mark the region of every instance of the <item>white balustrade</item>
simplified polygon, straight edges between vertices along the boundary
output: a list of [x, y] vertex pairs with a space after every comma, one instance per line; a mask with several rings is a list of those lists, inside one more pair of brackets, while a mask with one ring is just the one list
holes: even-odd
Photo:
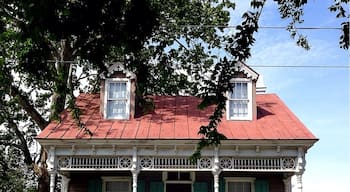
[[[219, 168], [225, 171], [296, 171], [296, 159], [291, 157], [279, 158], [247, 158], [241, 157], [237, 158], [231, 157], [219, 157]], [[132, 156], [107, 156], [103, 157], [85, 156], [62, 156], [58, 158], [58, 168], [62, 170], [72, 170], [77, 169], [81, 170], [88, 169], [97, 169], [132, 170]], [[137, 163], [139, 170], [168, 170], [175, 169], [177, 170], [182, 169], [187, 170], [210, 171], [213, 169], [214, 163], [213, 157], [203, 157], [197, 160], [197, 162], [193, 164], [188, 157], [159, 157], [139, 156], [137, 159], [138, 163]]]

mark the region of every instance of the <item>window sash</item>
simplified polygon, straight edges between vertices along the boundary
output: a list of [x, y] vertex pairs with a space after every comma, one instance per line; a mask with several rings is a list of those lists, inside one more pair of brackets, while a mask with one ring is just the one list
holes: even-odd
[[108, 100], [127, 100], [127, 82], [111, 82], [109, 83], [108, 92]]
[[110, 117], [115, 117], [122, 116], [126, 115], [126, 107], [127, 103], [126, 101], [110, 100], [108, 101], [107, 102], [107, 116]]
[[229, 91], [229, 118], [242, 117], [248, 117], [249, 113], [249, 105], [248, 86], [248, 82], [234, 82], [233, 85], [233, 89], [230, 93]]
[[111, 81], [107, 83], [106, 100], [106, 110], [105, 108], [107, 118], [127, 118], [128, 114], [129, 95], [128, 90], [128, 82], [126, 81], [121, 80], [119, 81]]
[[228, 188], [227, 192], [251, 192], [251, 182], [228, 182]]
[[249, 113], [248, 108], [248, 106], [249, 100], [230, 100], [229, 104], [230, 106], [229, 111], [231, 119], [233, 117], [247, 117]]
[[247, 101], [248, 97], [248, 82], [235, 82], [233, 86], [233, 88], [229, 95], [229, 99], [239, 100], [246, 99]]
[[131, 186], [130, 188], [131, 184], [130, 181], [115, 181], [111, 180], [109, 181], [105, 181], [104, 186], [105, 184], [104, 189], [105, 187], [105, 192], [131, 192]]

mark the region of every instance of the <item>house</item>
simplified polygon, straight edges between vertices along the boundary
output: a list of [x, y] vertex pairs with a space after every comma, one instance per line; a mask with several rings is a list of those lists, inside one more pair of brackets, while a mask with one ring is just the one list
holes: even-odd
[[54, 192], [56, 175], [62, 176], [61, 191], [78, 192], [84, 191], [93, 192], [204, 192], [302, 192], [302, 176], [305, 169], [305, 156], [309, 148], [318, 140], [275, 94], [267, 94], [257, 81], [259, 76], [256, 72], [243, 63], [236, 66], [237, 78], [231, 79], [234, 86], [234, 92], [228, 94], [226, 115], [217, 129], [227, 137], [219, 146], [208, 147], [202, 150], [202, 156], [193, 164], [189, 159], [195, 150], [200, 137], [198, 133], [200, 125], [207, 125], [209, 116], [213, 110], [213, 106], [203, 110], [197, 109], [200, 99], [190, 96], [153, 96], [154, 110], [150, 113], [143, 115], [138, 115], [135, 111], [135, 84], [137, 80], [133, 73], [123, 69], [121, 65], [116, 64], [111, 67], [108, 74], [102, 75], [101, 90], [100, 94], [81, 94], [77, 99], [76, 103], [82, 112], [80, 117], [86, 128], [92, 132], [91, 136], [79, 128], [67, 109], [61, 115], [61, 122], [52, 122], [37, 136], [37, 140], [48, 152], [48, 158], [47, 162], [50, 175], [50, 192]]

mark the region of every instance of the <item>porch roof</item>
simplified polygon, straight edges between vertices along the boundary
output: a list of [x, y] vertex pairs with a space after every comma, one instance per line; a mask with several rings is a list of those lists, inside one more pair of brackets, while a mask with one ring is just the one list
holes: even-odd
[[[61, 122], [52, 121], [36, 138], [42, 140], [60, 139], [64, 140], [81, 139], [100, 139], [115, 140], [126, 139], [124, 140], [137, 139], [143, 140], [148, 139], [153, 140], [160, 139], [164, 140], [183, 139], [187, 140], [200, 139], [202, 135], [198, 135], [199, 126], [208, 124], [208, 118], [213, 110], [213, 106], [203, 110], [196, 109], [200, 101], [198, 98], [189, 96], [153, 96], [155, 109], [153, 113], [134, 118], [127, 120], [109, 120], [103, 119], [100, 113], [100, 94], [81, 94], [77, 99], [76, 103], [82, 112], [80, 117], [86, 128], [93, 132], [91, 136], [80, 129], [72, 118], [69, 111], [65, 110], [61, 115]], [[238, 140], [262, 139], [275, 140], [284, 139], [288, 140], [292, 139], [313, 140], [317, 139], [288, 108], [276, 94], [262, 94], [256, 95], [257, 109], [257, 119], [252, 121], [237, 121], [227, 120], [225, 115], [217, 130], [222, 133], [229, 139]]]

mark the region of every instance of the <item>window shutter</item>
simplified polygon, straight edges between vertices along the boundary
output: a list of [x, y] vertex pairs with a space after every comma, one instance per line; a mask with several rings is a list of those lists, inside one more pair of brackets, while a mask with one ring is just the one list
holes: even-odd
[[101, 179], [97, 178], [95, 179], [90, 179], [88, 182], [88, 192], [102, 192], [102, 183]]
[[155, 182], [151, 182], [150, 185], [150, 192], [163, 192], [164, 190], [163, 182], [157, 181], [153, 181]]
[[138, 180], [137, 183], [137, 192], [145, 192], [145, 184], [144, 180]]
[[220, 178], [219, 181], [219, 192], [225, 192], [225, 184], [226, 186], [225, 179], [224, 178]]
[[269, 185], [267, 180], [256, 180], [255, 183], [255, 192], [269, 192]]
[[193, 184], [193, 188], [194, 192], [208, 192], [208, 183], [206, 182], [196, 182]]

